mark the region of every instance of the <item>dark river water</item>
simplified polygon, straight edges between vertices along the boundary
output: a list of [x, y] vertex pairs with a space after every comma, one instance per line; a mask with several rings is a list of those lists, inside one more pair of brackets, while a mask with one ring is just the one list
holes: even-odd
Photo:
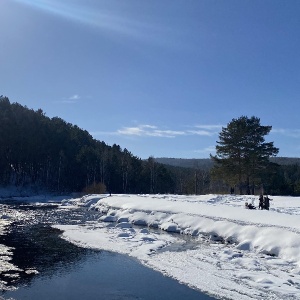
[[[176, 281], [142, 265], [137, 260], [124, 255], [103, 251], [97, 251], [78, 247], [60, 238], [60, 231], [52, 228], [50, 224], [77, 224], [98, 218], [96, 213], [84, 209], [72, 210], [60, 210], [53, 206], [40, 207], [33, 204], [13, 202], [1, 202], [0, 207], [0, 215], [4, 212], [9, 215], [16, 216], [15, 221], [8, 229], [5, 235], [0, 236], [0, 244], [14, 248], [11, 262], [22, 270], [7, 272], [10, 274], [0, 274], [0, 280], [7, 282], [7, 290], [0, 291], [0, 299], [19, 300], [27, 299], [32, 300], [81, 300], [86, 299], [93, 300], [106, 299], [110, 300], [125, 299], [143, 299], [147, 300], [166, 299], [198, 299], [202, 300], [215, 299], [181, 284]], [[24, 272], [24, 270], [34, 270], [33, 272]]]

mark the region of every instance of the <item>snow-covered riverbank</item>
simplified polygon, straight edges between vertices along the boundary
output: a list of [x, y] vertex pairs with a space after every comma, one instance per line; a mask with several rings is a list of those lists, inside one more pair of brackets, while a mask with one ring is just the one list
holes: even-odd
[[[300, 198], [292, 197], [272, 197], [270, 211], [248, 210], [244, 209], [245, 202], [253, 202], [257, 205], [257, 197], [249, 196], [219, 195], [187, 196], [165, 195], [114, 195], [110, 197], [106, 195], [92, 195], [81, 198], [63, 201], [62, 208], [70, 208], [78, 206], [85, 206], [99, 211], [99, 221], [80, 225], [57, 225], [58, 228], [64, 230], [63, 237], [80, 246], [107, 250], [127, 254], [137, 258], [143, 263], [188, 285], [216, 296], [232, 299], [300, 299]], [[193, 236], [191, 248], [184, 246], [185, 240], [178, 235], [164, 233], [175, 232]], [[148, 228], [157, 228], [156, 232]], [[144, 225], [137, 228], [133, 225]]]

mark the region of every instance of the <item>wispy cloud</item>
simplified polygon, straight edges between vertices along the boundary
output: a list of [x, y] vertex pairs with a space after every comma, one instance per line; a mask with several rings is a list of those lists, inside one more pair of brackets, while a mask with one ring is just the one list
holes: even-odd
[[214, 153], [216, 150], [215, 146], [210, 146], [203, 149], [193, 151], [196, 153], [206, 154], [209, 153]]
[[222, 125], [196, 125], [193, 130], [190, 130], [188, 131], [190, 134], [204, 136], [210, 136], [215, 135], [219, 133], [222, 127]]
[[57, 103], [70, 104], [74, 104], [78, 102], [82, 97], [77, 94], [74, 94], [68, 97], [64, 97], [60, 99], [62, 100], [54, 101]]
[[79, 100], [81, 97], [79, 95], [75, 94], [73, 95], [70, 97], [69, 96], [69, 100]]
[[197, 125], [194, 127], [201, 129], [205, 129], [211, 131], [218, 131], [218, 132], [220, 131], [222, 127], [226, 127], [223, 125]]
[[123, 127], [123, 128], [116, 131], [119, 135], [140, 136], [160, 137], [173, 138], [179, 135], [184, 135], [185, 133], [184, 131], [164, 130], [158, 129], [158, 127], [151, 125], [139, 125], [135, 127]]
[[290, 137], [296, 138], [300, 138], [300, 129], [289, 129], [277, 128], [273, 128], [271, 131], [271, 133], [275, 134], [279, 134]]
[[211, 136], [215, 134], [215, 132], [213, 132], [206, 130], [190, 130], [186, 132], [189, 133], [191, 135], [209, 136]]
[[156, 126], [147, 124], [140, 124], [142, 125], [137, 125], [133, 127], [124, 127], [113, 132], [94, 132], [91, 134], [95, 135], [106, 134], [123, 136], [150, 137], [171, 138], [175, 138], [181, 136], [190, 136], [194, 135], [207, 136], [212, 136], [217, 134], [216, 128], [220, 128], [220, 125], [203, 125], [202, 127], [206, 129], [201, 129], [200, 130], [201, 126], [190, 127], [188, 130], [174, 130], [167, 128], [160, 128]]
[[81, 5], [70, 2], [72, 1], [67, 2], [55, 0], [50, 1], [48, 0], [13, 0], [15, 1], [55, 15], [64, 18], [87, 25], [95, 27], [105, 32], [113, 33], [124, 36], [145, 40], [147, 35], [148, 36], [154, 37], [162, 30], [155, 25], [148, 24], [144, 21], [133, 20], [131, 17], [125, 17], [116, 11], [109, 11], [102, 8], [91, 7], [87, 4]]

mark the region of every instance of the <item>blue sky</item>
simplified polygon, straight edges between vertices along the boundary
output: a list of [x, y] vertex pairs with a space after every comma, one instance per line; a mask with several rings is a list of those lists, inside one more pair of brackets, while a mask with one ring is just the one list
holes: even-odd
[[153, 0], [149, 1], [133, 0], [0, 0], [0, 94], [33, 109], [42, 108], [48, 117], [57, 116], [90, 132], [94, 137], [111, 145], [115, 143], [141, 158], [149, 157], [206, 158], [213, 152], [221, 128], [233, 119], [243, 115], [260, 117], [262, 125], [272, 125], [274, 130], [265, 138], [280, 149], [279, 156], [300, 157], [300, 1], [254, 0]]

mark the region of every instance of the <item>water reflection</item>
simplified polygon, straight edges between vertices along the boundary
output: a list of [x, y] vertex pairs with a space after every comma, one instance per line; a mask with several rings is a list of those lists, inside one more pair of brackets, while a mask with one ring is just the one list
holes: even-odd
[[204, 300], [213, 299], [203, 294], [178, 283], [178, 282], [150, 269], [146, 268], [130, 257], [114, 253], [105, 252], [99, 253], [95, 252], [87, 256], [86, 259], [76, 263], [66, 272], [53, 274], [51, 277], [40, 277], [34, 280], [30, 288], [21, 288], [14, 292], [8, 292], [3, 295], [7, 298], [12, 297], [16, 300], [22, 300], [26, 299], [35, 300], [72, 300], [86, 299], [93, 300], [98, 300], [103, 299], [110, 300], [127, 299], [162, 300], [169, 299], [180, 300], [184, 299], [195, 300]]
[[37, 273], [41, 273], [44, 275], [50, 274], [56, 271], [63, 272], [68, 270], [75, 262], [84, 258], [90, 250], [77, 247], [59, 238], [61, 232], [57, 229], [52, 228], [50, 225], [55, 223], [66, 224], [76, 224], [95, 217], [91, 211], [91, 213], [85, 210], [57, 210], [55, 206], [49, 205], [41, 207], [31, 204], [14, 201], [10, 203], [0, 204], [1, 214], [7, 216], [11, 223], [2, 234], [0, 238], [1, 249], [11, 249], [7, 255], [9, 263], [7, 262], [9, 268], [2, 268], [2, 272], [0, 272], [0, 282], [5, 283], [0, 285], [0, 289], [12, 289], [21, 284], [30, 284], [30, 282]]
[[29, 284], [35, 272], [28, 272], [28, 270], [35, 270], [44, 275], [42, 276], [48, 276], [59, 270], [59, 272], [68, 272], [72, 265], [86, 255], [89, 250], [77, 247], [59, 238], [60, 231], [49, 226], [45, 225], [34, 225], [32, 226], [20, 227], [20, 226], [13, 228], [4, 238], [4, 243], [10, 247], [14, 247], [13, 256], [11, 262], [24, 271], [19, 273], [20, 278], [11, 280], [10, 284]]

